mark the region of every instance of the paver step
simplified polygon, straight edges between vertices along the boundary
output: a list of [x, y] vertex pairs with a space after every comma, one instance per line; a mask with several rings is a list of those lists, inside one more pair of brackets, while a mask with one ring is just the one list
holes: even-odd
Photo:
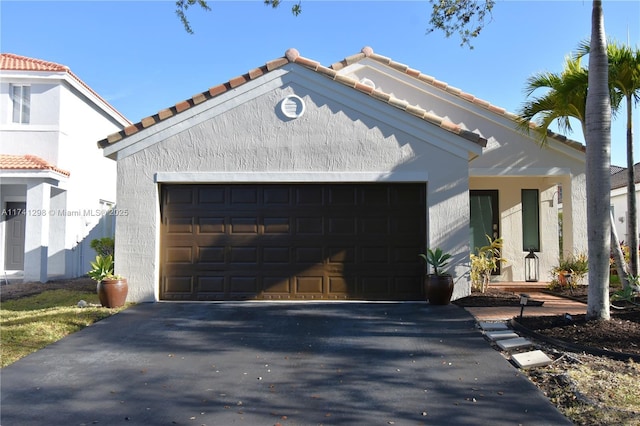
[[530, 341], [522, 337], [515, 338], [502, 340], [498, 340], [496, 343], [501, 349], [506, 351], [514, 349], [523, 348], [534, 344]]
[[490, 331], [507, 330], [509, 329], [508, 325], [504, 322], [478, 322], [479, 326], [482, 330], [486, 331]]
[[552, 363], [552, 361], [545, 353], [540, 350], [533, 350], [535, 351], [526, 352], [512, 355], [511, 358], [518, 367], [523, 369], [543, 366], [548, 365]]
[[491, 331], [485, 332], [485, 336], [491, 340], [492, 341], [521, 337], [518, 334], [513, 331], [507, 330], [501, 330], [499, 331]]

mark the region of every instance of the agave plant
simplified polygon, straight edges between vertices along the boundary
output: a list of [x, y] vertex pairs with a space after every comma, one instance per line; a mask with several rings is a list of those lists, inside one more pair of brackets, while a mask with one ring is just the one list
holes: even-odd
[[434, 271], [435, 275], [439, 276], [450, 275], [442, 270], [448, 265], [448, 261], [451, 257], [451, 254], [443, 252], [442, 248], [436, 248], [435, 251], [428, 249], [426, 254], [423, 253], [418, 255], [428, 264], [432, 266]]
[[114, 264], [112, 255], [97, 255], [94, 261], [90, 262], [92, 269], [88, 273], [89, 277], [95, 281], [99, 282], [106, 279], [110, 279], [117, 278], [114, 274]]

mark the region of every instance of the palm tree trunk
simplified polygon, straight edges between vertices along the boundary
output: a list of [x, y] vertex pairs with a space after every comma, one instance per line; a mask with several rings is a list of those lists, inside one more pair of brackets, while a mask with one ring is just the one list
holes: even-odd
[[610, 209], [611, 235], [611, 250], [614, 260], [616, 266], [616, 270], [623, 286], [625, 289], [629, 284], [627, 275], [628, 267], [625, 261], [624, 256], [619, 241], [616, 228], [613, 213]]
[[626, 96], [627, 119], [627, 176], [628, 180], [627, 187], [627, 206], [628, 216], [627, 220], [628, 226], [630, 257], [630, 269], [629, 273], [634, 276], [638, 276], [639, 264], [639, 257], [638, 250], [639, 246], [638, 239], [638, 230], [635, 185], [634, 154], [632, 128], [632, 95]]
[[587, 219], [589, 268], [589, 283], [586, 319], [595, 320], [610, 320], [609, 291], [610, 218], [610, 159], [611, 137], [611, 112], [608, 82], [608, 61], [602, 4], [602, 0], [593, 0], [592, 22], [589, 61], [589, 87], [586, 105], [586, 137]]

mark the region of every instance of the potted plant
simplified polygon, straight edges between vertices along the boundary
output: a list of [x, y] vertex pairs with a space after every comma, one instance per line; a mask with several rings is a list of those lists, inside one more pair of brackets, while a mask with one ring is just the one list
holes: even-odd
[[91, 262], [92, 269], [88, 273], [89, 277], [97, 282], [97, 291], [102, 307], [115, 308], [123, 306], [125, 303], [128, 291], [128, 284], [126, 279], [118, 275], [114, 275], [114, 264], [112, 255], [97, 255], [94, 261]]
[[[426, 274], [424, 282], [425, 286], [425, 295], [430, 304], [439, 305], [446, 305], [450, 303], [454, 287], [452, 275], [444, 271], [452, 254], [443, 252], [442, 248], [436, 248], [435, 250], [427, 249], [427, 253], [421, 253], [419, 256], [426, 262]], [[433, 269], [433, 273], [429, 274], [429, 264]]]
[[552, 286], [557, 285], [561, 288], [568, 288], [570, 291], [583, 284], [584, 278], [588, 272], [588, 259], [586, 253], [579, 253], [576, 255], [570, 255], [563, 257], [559, 260], [558, 265], [552, 268], [551, 273], [555, 277], [552, 281]]

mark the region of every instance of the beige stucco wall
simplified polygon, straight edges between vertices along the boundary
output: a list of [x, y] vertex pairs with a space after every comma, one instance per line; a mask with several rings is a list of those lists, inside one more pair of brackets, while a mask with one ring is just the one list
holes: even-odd
[[[129, 278], [129, 300], [138, 302], [158, 300], [159, 264], [159, 185], [163, 182], [293, 182], [344, 181], [348, 182], [397, 181], [425, 182], [427, 186], [429, 245], [440, 246], [454, 254], [456, 282], [454, 298], [462, 297], [470, 292], [468, 280], [468, 150], [462, 149], [458, 137], [364, 95], [348, 98], [353, 91], [322, 78], [313, 85], [291, 83], [285, 74], [281, 81], [274, 80], [269, 88], [258, 87], [205, 103], [186, 120], [179, 115], [166, 128], [166, 138], [158, 129], [128, 143], [127, 147], [118, 152], [118, 207], [128, 214], [118, 218], [116, 233], [116, 272]], [[282, 98], [295, 93], [305, 101], [306, 111], [301, 118], [287, 119], [279, 110]], [[396, 129], [402, 123], [404, 131]]]

